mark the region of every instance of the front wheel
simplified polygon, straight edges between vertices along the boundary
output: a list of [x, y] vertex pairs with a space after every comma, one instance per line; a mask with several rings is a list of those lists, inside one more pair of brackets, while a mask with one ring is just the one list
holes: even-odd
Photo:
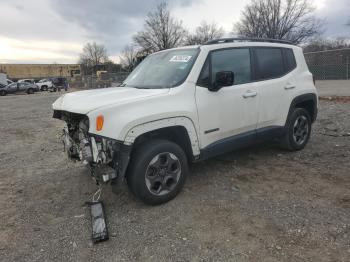
[[281, 140], [281, 146], [285, 149], [291, 151], [295, 151], [303, 149], [306, 145], [310, 137], [311, 131], [311, 118], [309, 112], [302, 108], [296, 108], [292, 113], [287, 121], [285, 133]]
[[188, 167], [186, 155], [180, 146], [172, 142], [165, 140], [156, 139], [142, 145], [132, 154], [132, 158], [128, 168], [127, 179], [128, 185], [133, 194], [147, 204], [154, 205], [161, 204], [169, 201], [175, 197], [179, 193], [185, 182], [188, 172]]
[[8, 93], [4, 90], [1, 90], [0, 92], [0, 96], [6, 96], [7, 94]]
[[27, 91], [28, 94], [34, 94], [34, 90], [31, 88], [30, 87]]

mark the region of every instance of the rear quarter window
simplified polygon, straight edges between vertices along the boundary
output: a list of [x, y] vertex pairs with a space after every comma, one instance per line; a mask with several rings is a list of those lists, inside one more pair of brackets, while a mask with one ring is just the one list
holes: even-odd
[[284, 48], [281, 50], [283, 50], [285, 62], [285, 71], [288, 72], [289, 72], [296, 68], [296, 62], [293, 50], [288, 48]]
[[258, 48], [254, 48], [255, 60], [255, 76], [256, 80], [261, 80], [275, 78], [279, 77], [285, 74], [284, 68], [283, 57], [281, 48], [260, 47]]

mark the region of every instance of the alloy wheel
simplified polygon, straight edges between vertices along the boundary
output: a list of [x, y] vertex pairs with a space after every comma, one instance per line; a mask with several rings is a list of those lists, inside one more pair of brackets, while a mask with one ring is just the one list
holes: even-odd
[[293, 126], [293, 138], [295, 143], [299, 145], [302, 145], [307, 139], [309, 131], [309, 126], [307, 117], [303, 115], [301, 115], [296, 118], [296, 119]]
[[145, 179], [146, 185], [149, 191], [153, 194], [159, 196], [167, 194], [175, 188], [179, 181], [181, 174], [181, 164], [178, 158], [173, 154], [168, 152], [164, 152], [156, 155], [150, 162], [147, 167], [145, 175]]

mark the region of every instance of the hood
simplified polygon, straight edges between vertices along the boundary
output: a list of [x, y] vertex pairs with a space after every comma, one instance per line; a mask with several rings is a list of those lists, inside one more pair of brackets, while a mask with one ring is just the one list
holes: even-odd
[[165, 94], [169, 93], [169, 89], [141, 89], [126, 87], [116, 87], [112, 88], [97, 89], [82, 91], [74, 92], [63, 95], [54, 102], [52, 106], [53, 110], [60, 110], [69, 112], [82, 114], [86, 114], [91, 111], [115, 104], [122, 104], [144, 99], [148, 97]]

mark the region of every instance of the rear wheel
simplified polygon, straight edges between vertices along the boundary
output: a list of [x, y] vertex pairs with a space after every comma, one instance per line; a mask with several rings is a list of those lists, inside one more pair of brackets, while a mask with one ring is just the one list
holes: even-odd
[[27, 91], [28, 94], [33, 94], [34, 92], [35, 91], [31, 88], [30, 87]]
[[174, 198], [179, 193], [185, 182], [188, 172], [187, 158], [181, 147], [171, 141], [157, 139], [146, 143], [137, 148], [133, 155], [128, 169], [127, 180], [130, 190], [140, 199], [146, 204], [155, 205], [164, 203]]
[[286, 131], [284, 135], [281, 140], [281, 147], [287, 150], [294, 151], [303, 149], [306, 145], [310, 137], [311, 131], [311, 118], [309, 112], [302, 108], [296, 108], [290, 116], [287, 122]]
[[7, 94], [8, 93], [4, 90], [1, 90], [0, 92], [0, 96], [6, 96]]

